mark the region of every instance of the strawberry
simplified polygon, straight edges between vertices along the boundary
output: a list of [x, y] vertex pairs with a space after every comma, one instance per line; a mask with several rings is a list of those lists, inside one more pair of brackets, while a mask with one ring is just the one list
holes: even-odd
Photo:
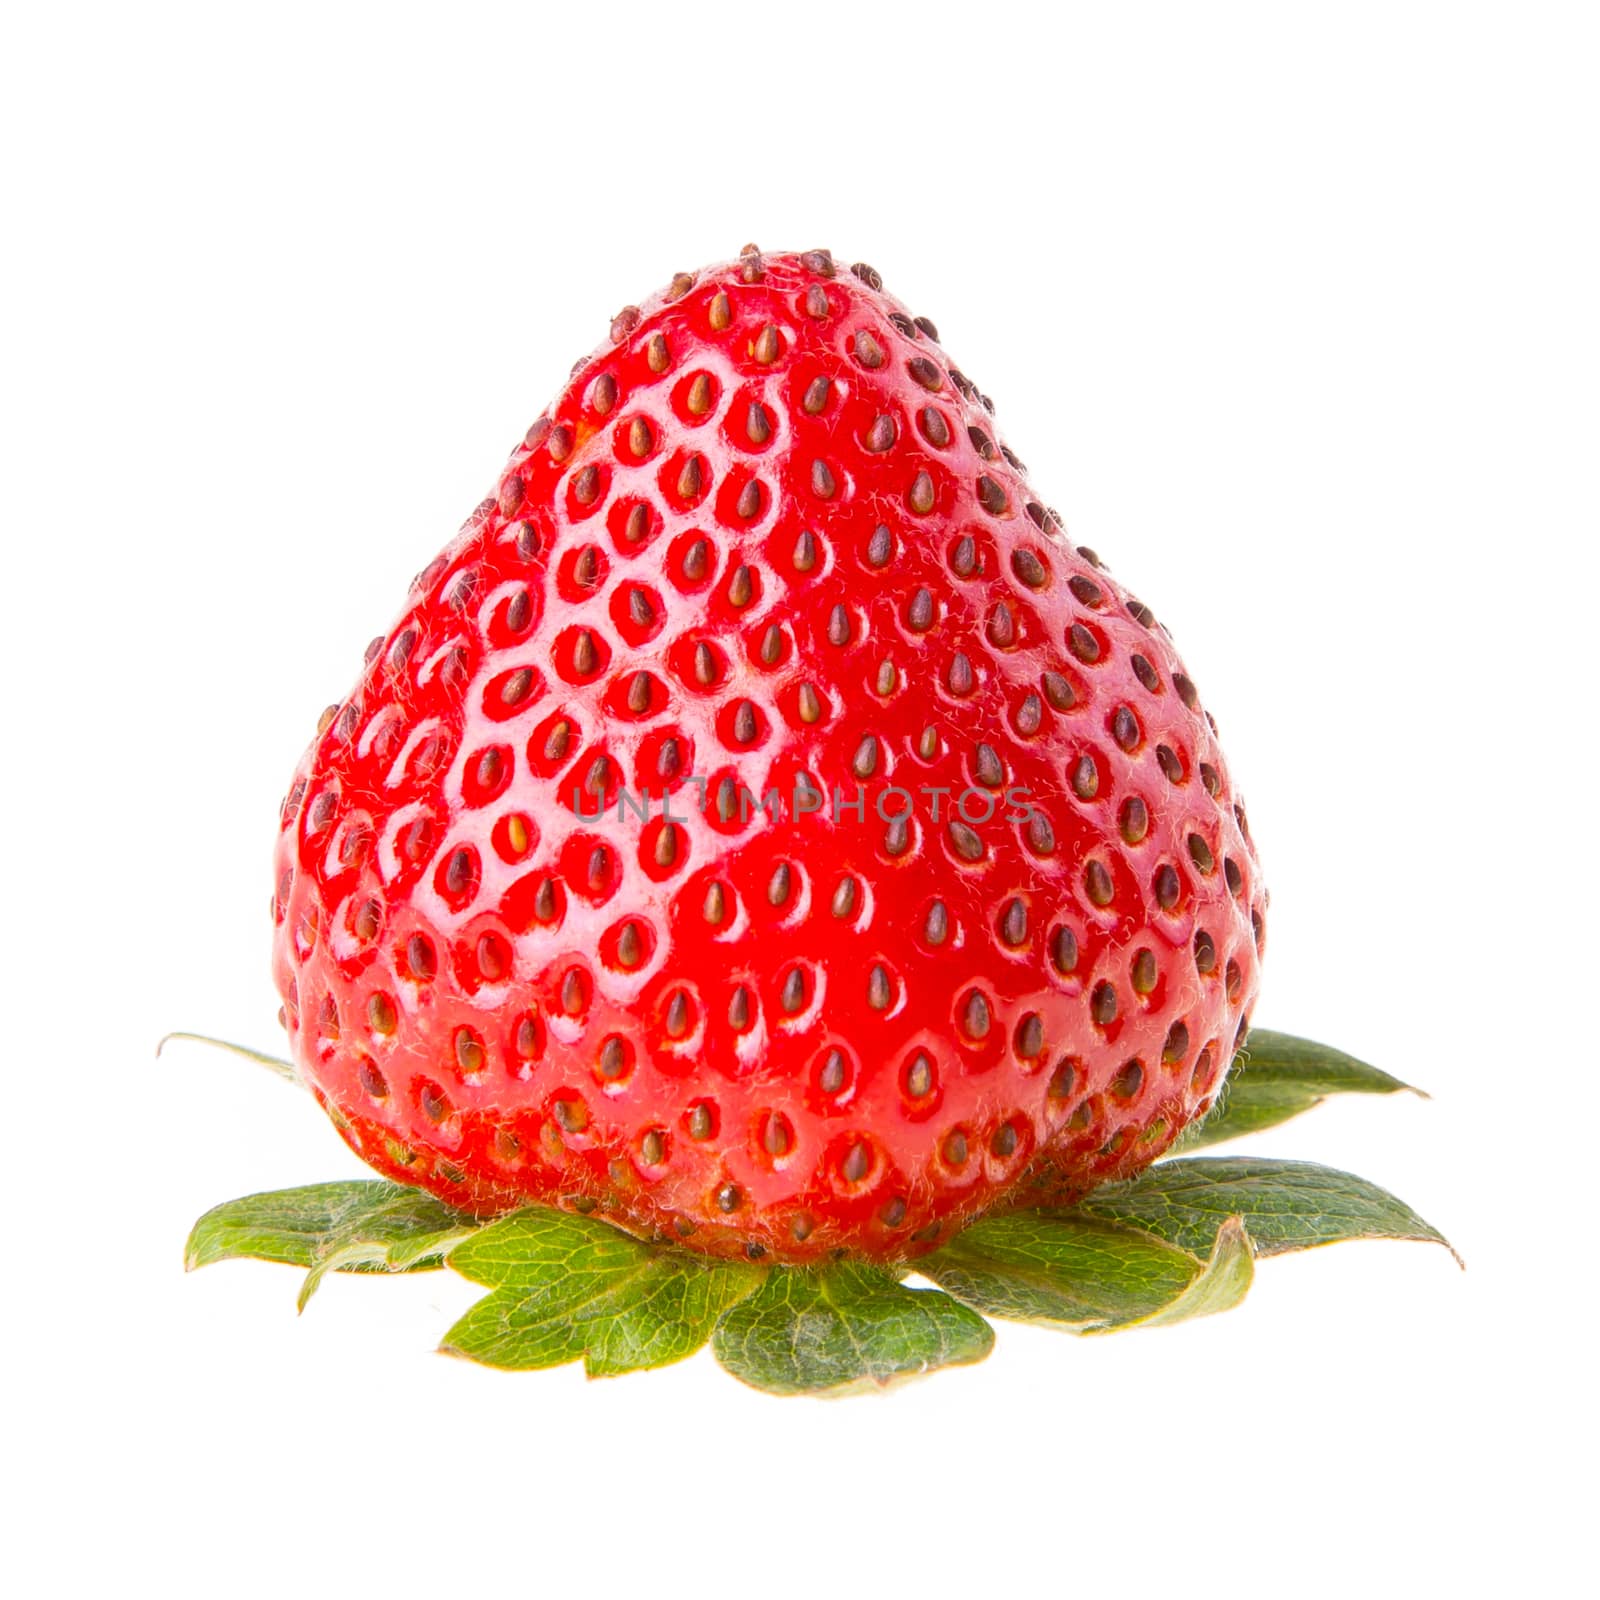
[[297, 1068], [353, 1149], [377, 1170], [481, 1215], [532, 1203], [557, 1204], [713, 1253], [803, 1261], [840, 1249], [874, 1259], [913, 1257], [996, 1203], [1042, 1193], [1061, 1200], [1145, 1166], [1214, 1101], [1255, 996], [1265, 899], [1243, 812], [1207, 716], [1166, 632], [1088, 549], [1074, 549], [996, 430], [991, 405], [865, 264], [840, 270], [825, 251], [765, 256], [751, 248], [625, 311], [512, 455], [495, 491], [420, 578], [347, 699], [327, 711], [283, 805], [276, 861], [274, 970]]

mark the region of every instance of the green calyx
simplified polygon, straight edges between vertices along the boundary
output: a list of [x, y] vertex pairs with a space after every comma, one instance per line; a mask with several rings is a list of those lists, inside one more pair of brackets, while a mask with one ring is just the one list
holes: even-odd
[[[1250, 1289], [1256, 1258], [1349, 1239], [1382, 1238], [1448, 1242], [1403, 1202], [1362, 1178], [1311, 1163], [1247, 1157], [1183, 1157], [1159, 1162], [1134, 1180], [1101, 1186], [1072, 1209], [1022, 1211], [981, 1218], [931, 1254], [899, 1270], [848, 1260], [806, 1268], [718, 1260], [625, 1234], [603, 1221], [536, 1206], [481, 1224], [417, 1190], [380, 1180], [341, 1181], [252, 1196], [217, 1206], [195, 1224], [185, 1254], [190, 1269], [233, 1257], [272, 1260], [304, 1268], [302, 1308], [328, 1272], [407, 1272], [448, 1267], [490, 1291], [447, 1331], [440, 1347], [447, 1353], [504, 1369], [544, 1368], [581, 1360], [592, 1378], [674, 1363], [710, 1343], [717, 1362], [743, 1382], [771, 1394], [827, 1394], [874, 1388], [988, 1356], [996, 1336], [988, 1318], [1038, 1323], [1085, 1335], [1157, 1326], [1231, 1309]], [[1336, 1050], [1261, 1030], [1235, 1065], [1218, 1107], [1179, 1142], [1185, 1151], [1273, 1126], [1337, 1093], [1391, 1093], [1409, 1086]], [[909, 1286], [907, 1272], [937, 1287]]]

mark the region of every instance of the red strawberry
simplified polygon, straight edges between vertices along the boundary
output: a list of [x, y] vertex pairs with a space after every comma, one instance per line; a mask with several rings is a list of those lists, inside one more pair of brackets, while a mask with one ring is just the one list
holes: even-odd
[[1265, 898], [1240, 808], [1210, 722], [1163, 628], [1084, 550], [1074, 551], [996, 432], [990, 405], [864, 264], [840, 272], [825, 252], [761, 256], [752, 249], [626, 311], [513, 455], [496, 491], [420, 579], [347, 700], [329, 711], [284, 803], [277, 861], [275, 968], [296, 1063], [350, 1145], [375, 1168], [482, 1214], [535, 1201], [573, 1207], [713, 1252], [805, 1260], [841, 1247], [875, 1258], [915, 1255], [1018, 1188], [1032, 1163], [1059, 1196], [1139, 1169], [1213, 1100], [1255, 994]]

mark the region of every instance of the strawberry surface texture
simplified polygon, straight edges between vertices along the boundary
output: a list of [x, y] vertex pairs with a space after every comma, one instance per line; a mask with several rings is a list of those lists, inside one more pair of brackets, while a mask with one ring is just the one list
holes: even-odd
[[1256, 997], [1266, 898], [1242, 807], [1209, 717], [1162, 624], [1085, 548], [1074, 548], [997, 430], [990, 404], [868, 266], [750, 249], [625, 310], [513, 453], [492, 495], [419, 578], [346, 699], [328, 710], [284, 800], [276, 856], [274, 970], [296, 1067], [352, 1148], [375, 1169], [481, 1216], [529, 1204], [559, 1205], [710, 1253], [806, 1262], [839, 1251], [879, 1260], [912, 1258], [994, 1207], [1063, 1202], [1148, 1164], [1215, 1101]]

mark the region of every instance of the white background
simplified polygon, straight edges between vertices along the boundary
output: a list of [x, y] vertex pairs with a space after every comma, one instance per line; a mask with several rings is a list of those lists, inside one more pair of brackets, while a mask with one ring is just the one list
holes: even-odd
[[[1375, 1593], [1576, 1592], [1593, 1504], [1592, 1185], [1597, 867], [1592, 622], [1597, 514], [1596, 16], [1584, 6], [895, 7], [804, 5], [14, 7], [0, 39], [3, 326], [5, 1172], [8, 1182], [5, 1562], [26, 1593], [764, 1593]], [[992, 1359], [877, 1400], [776, 1402], [725, 1379], [706, 1354], [665, 1372], [587, 1385], [576, 1370], [508, 1378], [430, 1353], [474, 1291], [449, 1276], [333, 1280], [297, 1321], [292, 1271], [249, 1263], [181, 1273], [188, 1224], [219, 1199], [361, 1171], [307, 1099], [238, 1060], [155, 1040], [185, 1026], [277, 1048], [267, 911], [276, 805], [320, 707], [343, 692], [417, 571], [489, 486], [506, 452], [623, 304], [749, 241], [871, 260], [990, 394], [1038, 486], [1172, 628], [1222, 727], [1274, 894], [1260, 1023], [1334, 1041], [1431, 1089], [1435, 1097], [1331, 1105], [1254, 1146], [1351, 1167], [1391, 1187], [1454, 1237], [1469, 1269], [1424, 1246], [1352, 1245], [1262, 1264], [1251, 1300], [1229, 1317], [1097, 1342], [1005, 1326]]]

